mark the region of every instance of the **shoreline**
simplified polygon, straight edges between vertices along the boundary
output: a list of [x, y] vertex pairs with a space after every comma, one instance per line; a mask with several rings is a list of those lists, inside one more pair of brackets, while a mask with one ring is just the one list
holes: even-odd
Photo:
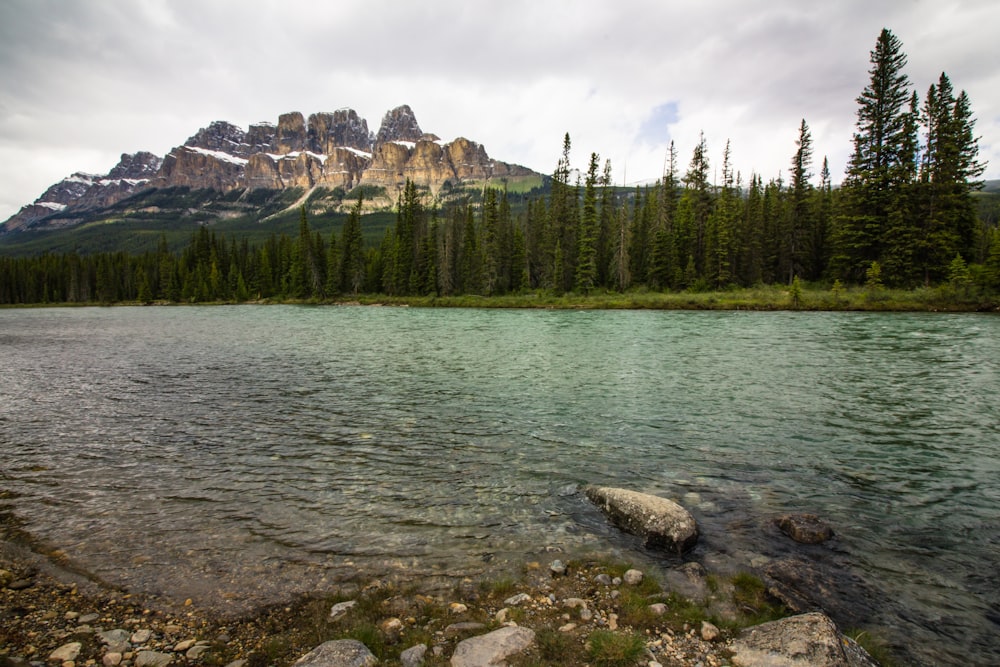
[[[61, 667], [141, 667], [139, 653], [156, 653], [174, 665], [207, 665], [211, 667], [281, 667], [291, 664], [326, 640], [349, 638], [361, 640], [379, 656], [381, 664], [398, 665], [401, 652], [419, 643], [429, 647], [424, 665], [445, 665], [461, 640], [512, 624], [533, 628], [539, 639], [529, 658], [514, 665], [575, 665], [587, 660], [591, 637], [598, 633], [642, 647], [642, 665], [652, 660], [662, 665], [720, 667], [731, 665], [731, 642], [746, 628], [797, 613], [781, 604], [754, 575], [743, 573], [727, 577], [705, 571], [695, 560], [667, 570], [645, 562], [636, 582], [632, 563], [591, 554], [582, 556], [545, 550], [524, 562], [516, 576], [463, 577], [448, 588], [419, 578], [394, 582], [358, 576], [357, 581], [323, 593], [291, 594], [286, 600], [260, 606], [234, 617], [196, 605], [190, 600], [168, 600], [109, 586], [56, 555], [41, 552], [25, 533], [0, 536], [0, 571], [0, 606], [0, 666], [31, 667], [61, 662]], [[354, 601], [360, 610], [335, 620], [330, 614], [334, 603]], [[70, 661], [53, 660], [53, 652], [72, 643], [80, 643], [79, 653]], [[891, 658], [877, 639], [865, 646], [890, 666]], [[121, 652], [108, 638], [117, 631]]]
[[300, 305], [319, 306], [379, 306], [441, 308], [596, 310], [773, 311], [804, 312], [912, 312], [945, 313], [1000, 313], [1000, 298], [996, 295], [971, 295], [948, 287], [922, 288], [911, 290], [871, 289], [860, 287], [833, 289], [802, 288], [797, 294], [783, 285], [707, 292], [606, 292], [587, 294], [557, 294], [541, 291], [499, 296], [462, 295], [458, 296], [394, 296], [382, 294], [361, 294], [322, 299], [267, 298], [245, 301], [177, 302], [159, 300], [150, 302], [3, 304], [0, 308], [23, 308], [137, 306]]

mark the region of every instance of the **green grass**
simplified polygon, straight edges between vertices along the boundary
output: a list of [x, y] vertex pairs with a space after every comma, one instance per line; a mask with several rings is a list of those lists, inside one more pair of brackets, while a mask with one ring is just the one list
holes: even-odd
[[641, 290], [626, 292], [595, 292], [588, 294], [568, 294], [558, 295], [545, 291], [537, 291], [491, 297], [475, 295], [398, 297], [382, 295], [362, 295], [355, 297], [342, 297], [342, 301], [378, 304], [424, 307], [586, 309], [681, 310], [830, 311], [903, 312], [967, 312], [1000, 310], [1000, 295], [966, 295], [947, 288], [922, 288], [915, 290], [868, 290], [864, 288], [843, 288], [837, 291], [820, 287], [803, 287], [796, 308], [788, 288], [780, 286], [762, 286], [711, 292], [660, 292]]
[[589, 635], [587, 643], [587, 653], [592, 663], [599, 667], [626, 667], [637, 664], [645, 651], [645, 642], [642, 636], [629, 633], [615, 632], [608, 630], [596, 630]]

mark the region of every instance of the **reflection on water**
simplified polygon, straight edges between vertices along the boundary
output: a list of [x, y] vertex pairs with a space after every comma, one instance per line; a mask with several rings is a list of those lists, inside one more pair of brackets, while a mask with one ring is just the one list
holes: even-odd
[[0, 488], [19, 493], [15, 509], [35, 535], [60, 547], [107, 581], [174, 598], [195, 597], [202, 605], [236, 609], [355, 576], [459, 576], [517, 561], [552, 546], [571, 551], [638, 546], [615, 533], [575, 489], [585, 483], [619, 485], [679, 499], [695, 512], [705, 535], [694, 556], [740, 567], [788, 552], [769, 527], [773, 515], [794, 510], [820, 513], [834, 525], [839, 537], [829, 552], [883, 592], [885, 600], [868, 620], [900, 643], [916, 638], [936, 663], [996, 656], [1000, 558], [1000, 319], [978, 315], [590, 312], [277, 307], [0, 310]]

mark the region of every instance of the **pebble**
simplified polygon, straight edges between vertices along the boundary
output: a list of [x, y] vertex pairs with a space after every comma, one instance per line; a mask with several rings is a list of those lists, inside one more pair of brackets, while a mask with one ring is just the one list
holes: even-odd
[[341, 602], [332, 606], [329, 617], [330, 620], [335, 620], [341, 617], [357, 604], [355, 600]]
[[382, 621], [379, 626], [384, 633], [395, 636], [401, 633], [403, 629], [403, 622], [398, 618], [392, 617]]
[[504, 605], [509, 606], [517, 606], [523, 603], [531, 600], [531, 596], [526, 593], [520, 593], [509, 598], [504, 601]]
[[449, 610], [454, 614], [460, 614], [464, 613], [468, 611], [467, 605], [461, 603], [453, 602], [449, 604]]
[[102, 662], [105, 667], [116, 667], [122, 662], [123, 656], [121, 653], [113, 652], [105, 654], [102, 658]]
[[208, 642], [199, 642], [185, 653], [185, 657], [190, 660], [198, 660], [209, 648]]
[[558, 628], [559, 632], [569, 632], [577, 628], [577, 624], [571, 622], [565, 624]]
[[644, 573], [636, 569], [630, 569], [624, 573], [623, 580], [625, 584], [634, 586], [640, 584], [644, 577]]
[[567, 571], [567, 567], [562, 561], [557, 559], [552, 562], [549, 567], [551, 573], [553, 577], [565, 576]]
[[606, 574], [602, 573], [597, 575], [594, 579], [596, 583], [608, 586], [612, 585], [612, 580], [610, 576]]
[[31, 579], [19, 579], [7, 584], [7, 588], [11, 590], [17, 591], [24, 590], [33, 586], [35, 581]]
[[426, 644], [419, 644], [403, 651], [400, 655], [400, 662], [403, 667], [419, 667], [423, 664], [423, 660], [428, 648]]
[[107, 645], [124, 643], [129, 639], [130, 635], [126, 630], [120, 629], [116, 629], [97, 633], [98, 637], [101, 642]]
[[588, 607], [586, 600], [579, 598], [566, 598], [563, 602], [563, 606], [570, 609], [575, 608], [587, 609]]
[[141, 651], [136, 655], [134, 663], [136, 667], [165, 667], [172, 661], [173, 657], [169, 654], [151, 651]]
[[618, 629], [618, 624], [617, 622], [618, 618], [617, 614], [612, 613], [608, 615], [608, 628], [613, 631]]
[[502, 624], [506, 622], [508, 617], [509, 609], [505, 608], [501, 608], [495, 615], [495, 621]]
[[593, 617], [593, 612], [586, 608], [585, 608], [580, 611], [580, 620], [585, 622], [589, 622]]
[[131, 643], [138, 645], [144, 644], [149, 641], [152, 635], [151, 630], [147, 629], [141, 629], [136, 631], [131, 635], [130, 639]]
[[486, 627], [483, 623], [473, 622], [462, 622], [447, 626], [444, 630], [445, 637], [453, 637], [465, 632], [481, 630]]
[[650, 611], [658, 616], [666, 615], [667, 610], [667, 606], [663, 603], [654, 603], [649, 606]]
[[175, 652], [184, 652], [191, 648], [197, 643], [197, 639], [190, 639], [179, 642], [171, 649]]
[[616, 586], [620, 586], [623, 580], [619, 577], [614, 577], [612, 580], [612, 585]]
[[701, 636], [704, 641], [713, 641], [719, 637], [720, 632], [718, 627], [707, 621], [703, 621], [701, 627]]
[[78, 617], [77, 621], [80, 625], [84, 625], [92, 623], [98, 620], [101, 616], [97, 613], [89, 613]]

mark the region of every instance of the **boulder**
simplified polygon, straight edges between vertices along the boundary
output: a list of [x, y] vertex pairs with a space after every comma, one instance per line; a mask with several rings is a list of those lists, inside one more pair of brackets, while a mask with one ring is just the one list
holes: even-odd
[[647, 546], [659, 547], [680, 553], [692, 548], [696, 543], [699, 535], [696, 521], [688, 511], [673, 501], [660, 497], [620, 488], [587, 486], [584, 490], [585, 494], [621, 529], [644, 538]]
[[464, 640], [458, 644], [451, 659], [451, 667], [503, 667], [507, 664], [506, 659], [523, 651], [532, 646], [535, 640], [535, 633], [526, 627], [513, 627], [502, 628], [484, 635], [474, 637]]
[[299, 659], [293, 664], [297, 667], [365, 667], [377, 665], [377, 659], [364, 644], [356, 640], [349, 640], [328, 641], [320, 645]]
[[402, 667], [420, 667], [423, 663], [425, 655], [428, 649], [427, 644], [419, 644], [403, 651], [400, 655], [400, 663]]
[[814, 612], [750, 627], [731, 643], [730, 648], [733, 652], [732, 663], [737, 667], [877, 667], [877, 663], [855, 642], [841, 634], [832, 620], [822, 613]]
[[790, 514], [781, 516], [776, 520], [776, 524], [782, 532], [797, 542], [805, 544], [819, 544], [828, 540], [834, 535], [830, 526], [821, 520], [818, 516], [811, 514]]

